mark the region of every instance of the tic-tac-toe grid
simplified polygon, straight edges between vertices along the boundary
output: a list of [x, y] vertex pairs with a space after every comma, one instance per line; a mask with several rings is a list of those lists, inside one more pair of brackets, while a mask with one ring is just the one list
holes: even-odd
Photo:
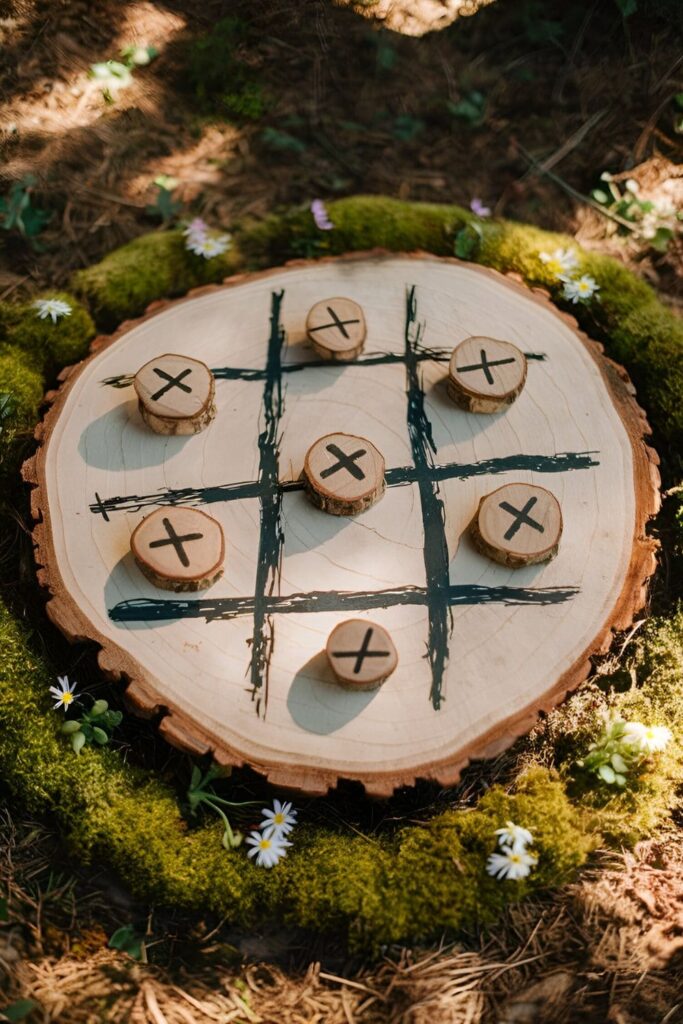
[[[445, 512], [439, 484], [446, 480], [519, 471], [554, 474], [597, 466], [596, 452], [586, 451], [547, 455], [518, 454], [471, 463], [438, 463], [432, 425], [426, 411], [420, 369], [424, 362], [448, 362], [451, 351], [424, 346], [424, 325], [418, 316], [418, 295], [415, 286], [406, 287], [404, 330], [401, 351], [363, 355], [352, 365], [363, 367], [399, 365], [405, 370], [406, 423], [412, 457], [411, 464], [387, 467], [386, 481], [388, 488], [415, 484], [419, 492], [425, 586], [412, 584], [386, 589], [341, 592], [333, 588], [282, 595], [279, 588], [284, 541], [283, 496], [303, 489], [300, 479], [283, 482], [279, 461], [280, 431], [285, 399], [284, 386], [288, 375], [316, 367], [343, 372], [347, 365], [318, 360], [288, 363], [282, 359], [286, 336], [282, 313], [284, 291], [272, 292], [266, 363], [262, 369], [223, 366], [212, 371], [218, 381], [242, 380], [262, 384], [262, 428], [258, 436], [259, 478], [200, 488], [177, 488], [145, 495], [106, 497], [96, 494], [90, 510], [108, 520], [114, 512], [136, 512], [165, 505], [191, 505], [258, 498], [260, 505], [260, 534], [254, 595], [235, 597], [183, 599], [127, 599], [109, 610], [113, 622], [161, 621], [198, 616], [208, 621], [252, 615], [253, 625], [249, 678], [258, 709], [265, 709], [275, 615], [331, 610], [343, 614], [402, 605], [421, 605], [427, 608], [428, 627], [425, 645], [431, 676], [430, 700], [437, 711], [441, 705], [444, 673], [449, 654], [452, 607], [459, 604], [554, 604], [569, 600], [575, 592], [574, 586], [543, 588], [451, 584], [450, 557], [445, 528]], [[114, 387], [127, 387], [131, 378], [119, 376], [104, 382]], [[525, 353], [530, 361], [544, 359], [543, 352]], [[453, 406], [452, 416], [463, 415]]]

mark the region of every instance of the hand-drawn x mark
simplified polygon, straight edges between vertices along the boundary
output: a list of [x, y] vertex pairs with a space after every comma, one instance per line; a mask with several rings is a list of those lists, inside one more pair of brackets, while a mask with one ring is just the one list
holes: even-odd
[[162, 523], [169, 537], [150, 542], [149, 547], [154, 548], [161, 547], [172, 544], [182, 565], [187, 568], [190, 564], [189, 559], [184, 549], [184, 544], [190, 541], [201, 539], [204, 535], [200, 533], [193, 533], [181, 536], [177, 534], [172, 524], [168, 518], [163, 518]]
[[513, 516], [515, 520], [508, 529], [504, 535], [504, 539], [511, 540], [522, 525], [528, 525], [542, 533], [544, 532], [544, 526], [533, 519], [528, 514], [537, 501], [537, 497], [531, 497], [527, 502], [522, 510], [518, 510], [505, 501], [499, 503], [499, 507]]
[[338, 462], [322, 471], [320, 475], [322, 480], [334, 474], [343, 468], [347, 470], [352, 476], [358, 480], [365, 480], [365, 473], [360, 467], [356, 465], [356, 460], [366, 454], [366, 450], [361, 449], [349, 455], [345, 453], [334, 443], [327, 444], [325, 449], [337, 458]]
[[192, 389], [187, 385], [182, 383], [183, 378], [191, 374], [192, 369], [188, 368], [184, 370], [175, 377], [169, 374], [165, 371], [159, 368], [155, 367], [154, 372], [160, 377], [168, 382], [161, 389], [151, 396], [152, 400], [156, 401], [162, 397], [167, 391], [174, 387], [177, 387], [187, 393], [191, 393]]
[[370, 641], [374, 631], [373, 627], [369, 627], [366, 632], [359, 651], [350, 651], [332, 652], [332, 656], [336, 658], [356, 658], [353, 670], [353, 674], [359, 674], [365, 658], [384, 658], [390, 655], [390, 651], [369, 650]]
[[483, 369], [487, 381], [491, 386], [495, 383], [493, 375], [491, 374], [490, 367], [507, 364], [516, 362], [512, 357], [495, 360], [488, 360], [485, 348], [480, 350], [481, 364], [474, 364], [462, 367], [456, 367], [457, 372], [464, 373]]
[[337, 314], [331, 307], [327, 306], [326, 308], [328, 313], [332, 318], [332, 322], [314, 327], [309, 329], [310, 333], [316, 332], [322, 330], [333, 327], [338, 328], [342, 335], [347, 339], [350, 337], [344, 325], [360, 323], [359, 319], [340, 320]]

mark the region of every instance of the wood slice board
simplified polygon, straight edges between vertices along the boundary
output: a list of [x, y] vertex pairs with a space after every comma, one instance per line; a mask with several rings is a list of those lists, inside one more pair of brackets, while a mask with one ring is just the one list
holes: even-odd
[[[96, 340], [92, 357], [68, 371], [37, 436], [42, 446], [25, 468], [32, 492], [39, 579], [51, 590], [48, 613], [69, 638], [99, 643], [101, 668], [113, 679], [125, 680], [129, 702], [143, 715], [165, 710], [159, 729], [175, 745], [234, 764], [248, 763], [279, 785], [322, 794], [340, 778], [360, 780], [371, 794], [384, 795], [421, 777], [452, 783], [466, 762], [501, 750], [587, 676], [590, 655], [608, 648], [613, 630], [626, 628], [644, 601], [646, 582], [655, 567], [655, 542], [645, 536], [646, 521], [658, 509], [657, 457], [641, 440], [649, 430], [624, 371], [608, 361], [546, 297], [494, 272], [426, 255], [366, 253], [246, 275], [155, 307], [110, 337]], [[206, 594], [177, 596], [158, 590], [139, 572], [130, 553], [130, 535], [145, 514], [172, 502], [201, 508], [221, 523], [230, 555], [224, 576]], [[558, 555], [549, 563], [511, 570], [479, 554], [466, 531], [483, 497], [506, 482], [547, 487], [560, 501], [565, 526]], [[306, 499], [300, 477], [306, 451], [316, 438], [336, 430], [372, 440], [386, 460], [386, 494], [375, 506], [352, 520], [326, 514]], [[169, 351], [182, 352], [207, 364], [216, 375], [216, 419], [201, 435], [163, 438], [143, 426], [131, 377], [145, 361]], [[482, 416], [458, 409], [447, 395], [448, 362], [454, 346], [471, 335], [507, 339], [527, 354], [528, 376], [522, 395], [504, 413]], [[398, 668], [378, 690], [354, 693], [337, 686], [324, 653], [331, 630], [345, 618], [363, 618], [385, 627], [398, 650]], [[342, 294], [361, 304], [368, 329], [364, 352], [354, 364], [331, 364], [316, 357], [306, 339], [306, 314], [321, 297]], [[279, 486], [265, 485], [275, 457]]]

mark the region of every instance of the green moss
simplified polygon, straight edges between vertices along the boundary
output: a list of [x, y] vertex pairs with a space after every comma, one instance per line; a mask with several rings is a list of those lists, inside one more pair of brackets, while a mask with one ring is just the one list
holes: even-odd
[[26, 353], [15, 346], [0, 343], [0, 393], [9, 393], [12, 397], [13, 412], [3, 424], [4, 428], [10, 424], [22, 426], [35, 422], [37, 411], [43, 397], [44, 386], [42, 376], [34, 361], [27, 357]]
[[95, 326], [87, 310], [70, 293], [52, 291], [35, 297], [61, 299], [71, 305], [72, 313], [68, 316], [62, 317], [55, 323], [49, 318], [42, 320], [38, 317], [34, 302], [23, 304], [0, 303], [0, 337], [24, 350], [36, 365], [40, 365], [48, 372], [77, 361], [87, 354], [88, 346], [95, 334]]
[[252, 262], [267, 265], [297, 255], [307, 255], [306, 244], [310, 246], [312, 255], [339, 254], [348, 251], [360, 251], [377, 247], [397, 251], [423, 250], [442, 255], [453, 255], [453, 233], [474, 219], [472, 214], [457, 206], [428, 203], [407, 203], [386, 197], [361, 195], [329, 202], [325, 206], [335, 229], [329, 231], [318, 230], [308, 206], [280, 215], [274, 215], [258, 223], [247, 223], [236, 229], [242, 250]]
[[235, 246], [226, 253], [207, 260], [188, 251], [181, 230], [174, 230], [143, 235], [105, 257], [101, 262], [74, 274], [71, 281], [72, 290], [87, 303], [97, 322], [104, 329], [111, 330], [123, 320], [142, 314], [150, 303], [158, 298], [180, 295], [200, 285], [218, 282], [236, 270], [240, 264], [240, 255]]

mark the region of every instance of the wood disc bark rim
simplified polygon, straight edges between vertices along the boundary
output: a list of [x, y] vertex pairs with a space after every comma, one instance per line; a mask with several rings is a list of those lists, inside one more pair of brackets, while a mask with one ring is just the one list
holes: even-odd
[[[608, 650], [614, 632], [628, 627], [646, 600], [647, 582], [656, 565], [657, 542], [645, 535], [646, 522], [659, 508], [657, 456], [641, 439], [650, 432], [625, 371], [603, 356], [601, 347], [581, 333], [572, 317], [558, 312], [543, 292], [527, 290], [520, 284], [491, 270], [425, 254], [397, 255], [374, 251], [309, 262], [296, 261], [287, 267], [231, 278], [225, 285], [200, 288], [183, 298], [155, 304], [140, 320], [125, 323], [113, 336], [95, 339], [90, 359], [61, 373], [61, 389], [46, 396], [52, 406], [35, 432], [40, 446], [35, 456], [24, 465], [24, 477], [32, 486], [32, 509], [36, 524], [33, 535], [39, 567], [38, 579], [51, 593], [47, 608], [49, 616], [72, 641], [87, 639], [100, 643], [99, 662], [105, 676], [126, 682], [128, 701], [144, 716], [164, 711], [159, 730], [170, 742], [197, 755], [211, 751], [221, 763], [240, 765], [247, 761], [276, 785], [322, 794], [340, 778], [358, 778], [372, 795], [389, 795], [396, 787], [413, 783], [417, 778], [430, 778], [447, 785], [456, 781], [462, 768], [472, 759], [493, 756], [532, 726], [539, 712], [553, 707], [589, 673], [591, 656]], [[356, 773], [324, 766], [284, 765], [265, 756], [247, 759], [239, 750], [218, 741], [216, 736], [185, 716], [181, 708], [158, 693], [141, 674], [138, 663], [126, 650], [97, 629], [65, 588], [56, 558], [47, 499], [46, 462], [50, 439], [60, 413], [85, 368], [99, 354], [164, 309], [246, 283], [326, 265], [352, 266], [361, 261], [402, 264], [423, 259], [437, 266], [465, 267], [470, 273], [487, 278], [537, 304], [568, 326], [591, 356], [630, 440], [635, 493], [633, 540], [621, 587], [610, 615], [596, 626], [594, 636], [566, 671], [532, 702], [444, 758], [430, 758], [412, 767]]]

